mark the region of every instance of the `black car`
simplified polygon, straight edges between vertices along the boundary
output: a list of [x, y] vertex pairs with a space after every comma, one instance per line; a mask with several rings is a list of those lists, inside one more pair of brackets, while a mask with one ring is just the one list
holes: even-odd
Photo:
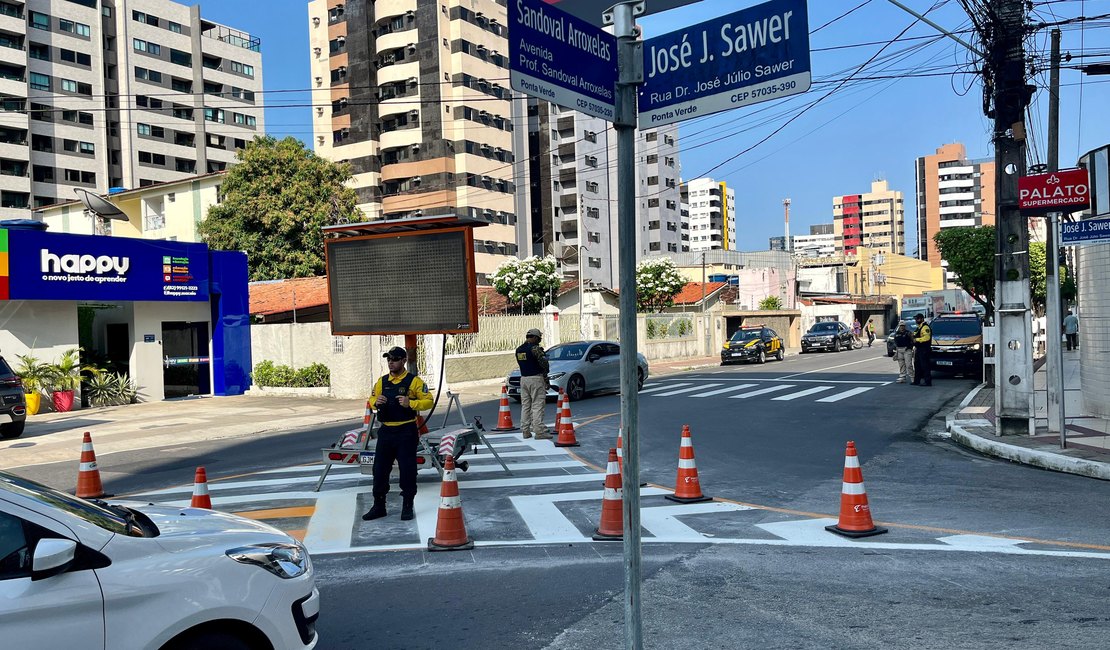
[[26, 416], [26, 408], [23, 385], [19, 376], [15, 374], [4, 358], [0, 355], [0, 438], [15, 438], [21, 435], [24, 431]]
[[981, 377], [983, 369], [983, 331], [982, 322], [978, 314], [941, 314], [932, 319], [930, 323], [932, 338], [930, 363], [932, 370], [956, 374], [961, 373], [967, 376]]
[[801, 343], [801, 352], [805, 353], [817, 350], [826, 350], [838, 353], [841, 349], [852, 349], [855, 340], [851, 330], [845, 323], [837, 321], [816, 322], [803, 336]]
[[735, 332], [729, 340], [725, 342], [721, 354], [721, 366], [738, 361], [764, 363], [769, 356], [781, 361], [784, 357], [784, 343], [782, 339], [774, 330], [762, 325], [746, 326]]

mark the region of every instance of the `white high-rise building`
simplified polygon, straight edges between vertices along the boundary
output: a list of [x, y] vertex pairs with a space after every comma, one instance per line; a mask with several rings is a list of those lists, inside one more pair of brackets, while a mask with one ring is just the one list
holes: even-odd
[[75, 188], [102, 193], [114, 187], [133, 188], [224, 169], [234, 161], [235, 152], [263, 130], [261, 59], [259, 38], [201, 18], [200, 9], [165, 0], [0, 0], [0, 218], [29, 217], [33, 209], [75, 198]]
[[682, 190], [683, 210], [688, 213], [685, 217], [684, 228], [689, 237], [689, 251], [714, 250], [737, 250], [735, 191], [727, 186], [724, 181], [717, 181], [711, 178], [698, 178], [684, 184]]

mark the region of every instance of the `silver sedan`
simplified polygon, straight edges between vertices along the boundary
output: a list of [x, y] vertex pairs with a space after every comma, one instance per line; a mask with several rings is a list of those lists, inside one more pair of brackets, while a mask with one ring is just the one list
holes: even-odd
[[[609, 390], [620, 391], [620, 347], [618, 343], [607, 341], [583, 341], [556, 345], [546, 351], [550, 364], [548, 398], [557, 398], [561, 387], [572, 401], [580, 400], [589, 392]], [[507, 378], [508, 396], [520, 402], [520, 370], [513, 370]], [[643, 354], [638, 354], [638, 366], [637, 389], [641, 388], [648, 377], [649, 369], [648, 363]]]

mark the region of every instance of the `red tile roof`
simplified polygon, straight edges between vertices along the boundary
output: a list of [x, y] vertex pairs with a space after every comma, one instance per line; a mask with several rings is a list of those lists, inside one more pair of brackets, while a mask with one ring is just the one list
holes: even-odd
[[255, 315], [269, 315], [293, 311], [293, 309], [303, 309], [328, 305], [329, 301], [326, 276], [249, 283], [249, 294], [250, 314]]
[[674, 297], [674, 305], [691, 304], [701, 303], [702, 298], [702, 288], [704, 284], [704, 294], [707, 299], [714, 293], [727, 285], [725, 282], [688, 282], [684, 288]]

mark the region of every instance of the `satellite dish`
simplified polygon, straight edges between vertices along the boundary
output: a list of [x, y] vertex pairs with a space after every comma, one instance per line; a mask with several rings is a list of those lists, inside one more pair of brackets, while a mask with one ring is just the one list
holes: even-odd
[[104, 219], [122, 220], [127, 221], [128, 217], [114, 205], [108, 201], [103, 197], [83, 189], [74, 188], [81, 201], [88, 210], [100, 217]]

